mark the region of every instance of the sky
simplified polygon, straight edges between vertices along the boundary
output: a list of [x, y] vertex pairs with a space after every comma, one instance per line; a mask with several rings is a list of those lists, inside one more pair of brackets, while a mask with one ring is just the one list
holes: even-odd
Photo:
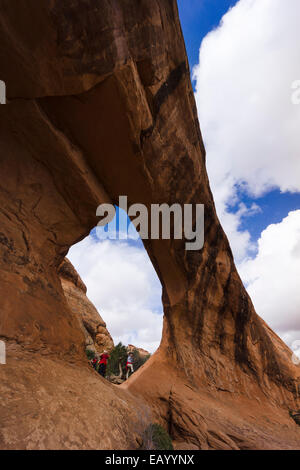
[[[218, 214], [230, 242], [238, 269], [258, 313], [282, 338], [293, 350], [295, 341], [300, 340], [300, 298], [298, 294], [300, 283], [300, 143], [299, 135], [300, 106], [292, 103], [292, 84], [300, 78], [298, 19], [300, 15], [300, 1], [292, 0], [179, 0], [179, 12], [188, 55], [199, 118], [207, 155], [207, 168]], [[94, 234], [70, 249], [69, 257], [87, 285], [88, 295], [100, 312], [116, 342], [131, 343], [153, 352], [160, 342], [162, 325], [161, 286], [141, 242], [99, 241]]]
[[207, 34], [218, 26], [221, 19], [228, 10], [237, 3], [237, 0], [178, 0], [178, 6], [181, 24], [186, 46], [190, 66], [191, 70], [199, 61], [199, 48], [202, 40]]

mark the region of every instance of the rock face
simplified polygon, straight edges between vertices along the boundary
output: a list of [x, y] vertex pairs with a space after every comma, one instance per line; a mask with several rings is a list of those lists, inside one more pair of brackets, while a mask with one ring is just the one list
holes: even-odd
[[139, 355], [143, 358], [151, 355], [150, 354], [150, 353], [144, 349], [142, 348], [135, 347], [134, 345], [129, 344], [127, 348], [128, 352], [134, 352], [135, 350], [138, 351]]
[[85, 285], [73, 266], [67, 258], [65, 258], [59, 268], [59, 274], [67, 303], [70, 309], [78, 319], [81, 328], [84, 334], [85, 340], [85, 348], [96, 353], [101, 353], [105, 350], [109, 351], [115, 346], [112, 338], [106, 327], [106, 325], [96, 308], [91, 302], [86, 295], [87, 289]]
[[[6, 82], [8, 104], [0, 107], [0, 156], [2, 176], [0, 190], [0, 337], [7, 345], [7, 365], [0, 365], [1, 421], [0, 448], [135, 448], [133, 436], [138, 428], [137, 421], [143, 410], [151, 409], [152, 417], [168, 428], [174, 442], [203, 449], [300, 448], [300, 430], [288, 412], [299, 409], [299, 368], [291, 362], [291, 352], [257, 315], [237, 273], [227, 239], [218, 221], [205, 167], [205, 153], [200, 132], [184, 43], [175, 0], [81, 0], [38, 2], [34, 0], [0, 0], [0, 78]], [[163, 286], [164, 328], [160, 349], [130, 380], [119, 388], [105, 382], [88, 367], [84, 355], [85, 336], [63, 293], [58, 270], [70, 247], [88, 234], [97, 223], [96, 208], [101, 202], [117, 202], [124, 193], [130, 203], [143, 203], [149, 208], [152, 203], [205, 203], [205, 245], [202, 251], [185, 251], [185, 242], [178, 240], [148, 240], [145, 246]]]

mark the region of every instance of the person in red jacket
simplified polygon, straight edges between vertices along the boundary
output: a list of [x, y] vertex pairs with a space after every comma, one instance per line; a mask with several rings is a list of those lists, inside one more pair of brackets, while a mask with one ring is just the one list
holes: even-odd
[[107, 366], [107, 362], [109, 358], [108, 352], [106, 351], [104, 351], [100, 356], [99, 364], [99, 368], [98, 371], [101, 376], [105, 377], [106, 370]]
[[91, 360], [91, 364], [94, 369], [96, 369], [97, 364], [98, 362], [98, 358], [96, 356]]

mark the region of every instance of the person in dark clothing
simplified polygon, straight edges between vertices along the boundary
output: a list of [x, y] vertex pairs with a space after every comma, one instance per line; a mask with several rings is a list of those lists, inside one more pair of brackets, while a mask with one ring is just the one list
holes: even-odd
[[98, 371], [101, 376], [105, 377], [106, 370], [107, 366], [107, 362], [109, 358], [107, 351], [104, 351], [100, 356], [99, 364], [99, 368]]
[[96, 369], [98, 361], [98, 359], [99, 358], [95, 357], [91, 360], [91, 364], [94, 369]]

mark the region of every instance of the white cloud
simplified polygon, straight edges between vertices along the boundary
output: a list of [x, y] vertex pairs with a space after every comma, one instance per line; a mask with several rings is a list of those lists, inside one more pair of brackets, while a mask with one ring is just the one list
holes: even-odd
[[107, 240], [100, 242], [91, 236], [73, 246], [68, 253], [68, 257], [80, 274], [88, 289], [87, 295], [94, 304], [103, 318], [115, 342], [122, 341], [125, 345], [130, 343], [154, 352], [159, 344], [162, 332], [162, 316], [161, 285], [145, 249], [131, 243]]
[[283, 339], [287, 344], [292, 345], [293, 341], [300, 340], [300, 297], [299, 293], [300, 283], [300, 210], [292, 212], [278, 224], [273, 224], [263, 231], [258, 242], [258, 252], [255, 259], [245, 260], [239, 267], [240, 274], [247, 287], [257, 312]]
[[[262, 234], [257, 247], [252, 245], [249, 232], [240, 230], [242, 218], [253, 214], [258, 207], [247, 208], [240, 203], [241, 192], [245, 191], [254, 198], [263, 195], [274, 188], [292, 192], [300, 191], [300, 141], [299, 137], [300, 105], [292, 104], [292, 96], [295, 91], [295, 82], [300, 79], [299, 45], [300, 33], [299, 26], [300, 0], [241, 0], [224, 17], [219, 27], [206, 36], [200, 48], [200, 64], [194, 69], [197, 107], [207, 152], [207, 167], [219, 217], [230, 241], [243, 280], [258, 312], [266, 321], [290, 346], [300, 338], [300, 298], [299, 294], [300, 280], [300, 211], [291, 212], [281, 223], [267, 227]], [[250, 259], [256, 247], [258, 251], [254, 259]], [[234, 213], [229, 211], [234, 206], [240, 208]]]
[[299, 45], [300, 34], [299, 30], [300, 4], [299, 0], [242, 0], [223, 17], [220, 27], [208, 34], [202, 43], [200, 51], [200, 64], [193, 70], [196, 81], [196, 98], [199, 116], [207, 152], [207, 167], [219, 216], [233, 248], [237, 261], [243, 259], [249, 248], [249, 233], [238, 231], [242, 214], [228, 214], [228, 206], [237, 201], [237, 187], [241, 187], [254, 196], [259, 196], [275, 187], [283, 191], [300, 191], [300, 142], [299, 135], [300, 107], [292, 104], [292, 83], [300, 78]]

